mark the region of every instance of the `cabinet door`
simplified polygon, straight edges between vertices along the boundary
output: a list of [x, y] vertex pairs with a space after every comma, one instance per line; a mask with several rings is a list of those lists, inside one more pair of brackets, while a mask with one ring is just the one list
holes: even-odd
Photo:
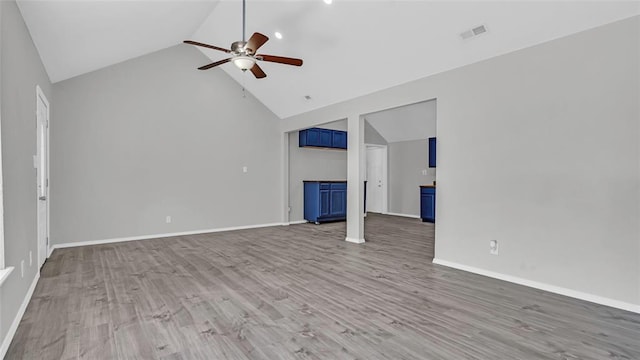
[[307, 136], [306, 134], [307, 139], [306, 144], [308, 146], [320, 146], [321, 140], [321, 136], [320, 129], [315, 128], [311, 128], [306, 130]]
[[319, 133], [319, 143], [315, 146], [327, 147], [331, 147], [332, 145], [332, 130], [326, 129], [317, 129]]
[[346, 189], [332, 189], [330, 196], [330, 216], [342, 216], [346, 215]]
[[435, 191], [422, 192], [421, 197], [421, 217], [423, 221], [435, 222]]
[[331, 200], [330, 201], [331, 195], [330, 197], [331, 190], [326, 189], [328, 190], [320, 190], [320, 217], [327, 216], [330, 214], [331, 204], [330, 206]]
[[437, 138], [433, 137], [428, 139], [428, 152], [429, 150], [428, 157], [428, 165], [431, 169], [436, 167], [436, 139]]
[[336, 148], [345, 149], [347, 148], [347, 133], [344, 131], [334, 130], [332, 133], [332, 147]]

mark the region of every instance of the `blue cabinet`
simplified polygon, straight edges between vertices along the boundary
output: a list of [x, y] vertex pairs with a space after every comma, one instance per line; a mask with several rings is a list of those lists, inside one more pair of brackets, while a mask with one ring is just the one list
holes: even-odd
[[302, 130], [299, 133], [299, 147], [317, 147], [330, 148], [347, 149], [347, 132], [338, 130], [334, 130], [317, 128], [312, 128], [308, 129]]
[[428, 152], [429, 150], [428, 157], [428, 165], [431, 169], [436, 167], [436, 137], [433, 137], [428, 139]]
[[343, 149], [347, 149], [347, 134], [345, 131], [333, 130], [332, 131], [332, 147], [335, 148]]
[[346, 208], [347, 186], [346, 181], [304, 181], [304, 216], [305, 220], [318, 224], [322, 222], [344, 220], [346, 219]]
[[435, 186], [421, 186], [420, 189], [421, 199], [420, 203], [421, 205], [420, 216], [423, 222], [435, 222], [435, 216], [436, 194], [436, 190]]

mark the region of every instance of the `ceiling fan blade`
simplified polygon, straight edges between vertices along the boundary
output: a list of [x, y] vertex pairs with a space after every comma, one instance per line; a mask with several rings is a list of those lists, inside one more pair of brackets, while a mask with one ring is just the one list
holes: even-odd
[[257, 63], [253, 65], [253, 66], [250, 70], [256, 78], [261, 79], [259, 78], [264, 78], [267, 76], [261, 68], [259, 67]]
[[222, 60], [203, 66], [198, 68], [198, 70], [206, 70], [222, 64], [229, 62], [231, 59], [232, 58], [229, 58]]
[[261, 33], [255, 32], [247, 42], [246, 46], [245, 47], [249, 53], [253, 54], [263, 45], [269, 40], [269, 38]]
[[184, 43], [192, 45], [204, 47], [228, 53], [232, 52], [230, 50], [207, 44], [202, 43], [189, 40], [185, 40]]
[[284, 57], [270, 55], [258, 54], [260, 55], [256, 55], [256, 57], [264, 61], [273, 62], [284, 64], [297, 66], [301, 66], [303, 64], [303, 60], [301, 59], [292, 58]]

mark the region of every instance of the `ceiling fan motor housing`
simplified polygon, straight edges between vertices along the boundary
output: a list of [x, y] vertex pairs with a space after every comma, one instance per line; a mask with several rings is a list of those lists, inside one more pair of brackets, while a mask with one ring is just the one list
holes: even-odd
[[247, 42], [245, 41], [236, 41], [231, 44], [231, 50], [233, 54], [238, 55], [249, 55], [253, 54], [254, 50], [252, 49], [246, 48]]

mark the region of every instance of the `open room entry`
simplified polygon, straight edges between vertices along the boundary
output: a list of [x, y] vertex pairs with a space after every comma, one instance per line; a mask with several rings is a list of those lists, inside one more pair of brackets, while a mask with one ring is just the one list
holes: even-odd
[[309, 222], [314, 223], [326, 223], [346, 220], [347, 146], [347, 120], [344, 119], [294, 131], [288, 133], [288, 147], [287, 151], [288, 167], [288, 222], [292, 224]]
[[[365, 115], [365, 141], [367, 148], [367, 177], [374, 176], [381, 170], [376, 169], [377, 158], [383, 153], [388, 157], [383, 161], [385, 173], [382, 180], [375, 186], [367, 181], [367, 211], [418, 219], [421, 215], [421, 186], [433, 186], [436, 179], [436, 172], [435, 163], [430, 164], [429, 158], [436, 153], [429, 148], [430, 139], [436, 139], [436, 99], [384, 110]], [[386, 192], [386, 201], [378, 203], [374, 197], [377, 185], [382, 185], [380, 189]]]

